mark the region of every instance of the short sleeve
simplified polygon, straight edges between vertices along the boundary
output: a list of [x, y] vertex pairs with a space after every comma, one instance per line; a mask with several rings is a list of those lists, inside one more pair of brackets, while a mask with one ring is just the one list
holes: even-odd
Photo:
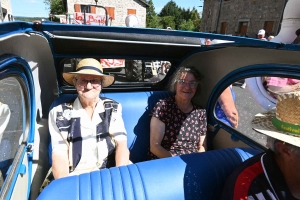
[[[116, 141], [127, 140], [127, 135], [122, 116], [122, 107], [120, 103], [118, 105], [117, 111], [114, 113], [112, 113], [110, 125], [109, 130], [111, 137]], [[114, 112], [113, 110], [112, 112]]]
[[206, 135], [207, 131], [207, 121], [206, 110], [204, 109], [200, 109], [199, 112], [200, 129], [200, 135], [202, 136]]
[[267, 86], [270, 86], [283, 87], [287, 85], [288, 80], [287, 78], [273, 77], [267, 77]]
[[152, 114], [151, 112], [152, 117], [155, 117], [162, 121], [164, 124], [166, 119], [165, 117], [166, 109], [167, 109], [166, 106], [166, 101], [164, 100], [159, 100], [156, 104], [154, 108], [153, 109]]
[[61, 133], [58, 128], [56, 122], [57, 110], [62, 107], [61, 106], [60, 104], [59, 106], [55, 107], [50, 111], [48, 119], [49, 130], [50, 132], [51, 138], [52, 152], [68, 150], [67, 134], [68, 134], [67, 132]]
[[197, 115], [194, 117], [196, 117], [199, 124], [199, 131], [198, 133], [202, 136], [206, 135], [207, 129], [207, 122], [206, 111], [207, 110], [203, 109], [198, 108], [196, 111]]

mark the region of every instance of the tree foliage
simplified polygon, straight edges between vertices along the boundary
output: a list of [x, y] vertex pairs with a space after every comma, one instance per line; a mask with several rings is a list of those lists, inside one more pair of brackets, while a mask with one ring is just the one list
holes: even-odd
[[186, 31], [190, 30], [194, 30], [195, 28], [193, 21], [191, 20], [185, 21], [187, 20], [183, 20], [183, 22], [182, 20], [180, 25], [179, 23], [178, 29], [181, 30], [186, 30]]
[[156, 13], [155, 12], [155, 8], [153, 3], [152, 0], [149, 0], [148, 3], [150, 5], [146, 10], [146, 26], [149, 28], [160, 28], [160, 20]]
[[165, 17], [161, 17], [160, 24], [161, 24], [163, 28], [172, 27], [170, 28], [175, 29], [175, 17], [173, 16], [163, 16]]
[[167, 3], [162, 9], [159, 14], [155, 13], [155, 8], [153, 4], [152, 0], [148, 0], [147, 2], [150, 6], [147, 9], [146, 22], [146, 26], [149, 28], [164, 28], [171, 27], [176, 30], [198, 31], [200, 30], [200, 25], [201, 21], [199, 13], [196, 9], [195, 7], [191, 9], [185, 9], [178, 7], [176, 3], [172, 0]]
[[46, 6], [49, 10], [49, 15], [50, 13], [53, 14], [65, 14], [66, 12], [66, 11], [63, 5], [63, 0], [44, 0], [44, 2]]
[[40, 21], [43, 19], [40, 17], [20, 17], [14, 16], [15, 21], [20, 21], [31, 22], [36, 21]]
[[[65, 1], [63, 0], [44, 0], [44, 2], [46, 6], [49, 10], [49, 15], [51, 14], [55, 15], [62, 14], [66, 14], [66, 10], [65, 10], [63, 2]], [[54, 16], [53, 15], [52, 21], [54, 21], [59, 22], [60, 20]], [[50, 18], [49, 16], [49, 20], [51, 20]]]

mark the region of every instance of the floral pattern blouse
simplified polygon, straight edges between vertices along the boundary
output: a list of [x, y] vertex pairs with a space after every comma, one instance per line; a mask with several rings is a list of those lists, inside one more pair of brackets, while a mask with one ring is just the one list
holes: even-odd
[[[175, 100], [174, 96], [163, 100], [159, 100], [153, 110], [152, 116], [157, 118], [162, 121], [165, 125], [165, 133], [161, 143], [161, 146], [167, 150], [173, 155], [178, 155], [187, 154], [191, 153], [198, 152], [198, 144], [200, 140], [200, 136], [206, 135], [207, 125], [206, 110], [202, 109], [198, 106], [194, 105], [192, 111], [189, 113], [185, 113], [180, 110]], [[149, 151], [148, 155], [149, 159], [154, 159], [159, 158]]]

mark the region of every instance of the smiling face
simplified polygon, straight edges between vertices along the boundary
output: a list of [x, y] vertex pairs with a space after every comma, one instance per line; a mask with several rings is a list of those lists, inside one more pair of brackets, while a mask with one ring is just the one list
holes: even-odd
[[264, 34], [260, 34], [257, 36], [259, 40], [260, 39], [261, 39], [265, 37], [265, 35]]
[[186, 100], [191, 100], [192, 98], [195, 94], [197, 90], [198, 83], [193, 74], [188, 72], [183, 72], [180, 77], [177, 81], [175, 89], [176, 91], [176, 96], [181, 99]]
[[73, 79], [74, 85], [78, 93], [80, 100], [83, 101], [97, 100], [101, 91], [102, 87], [101, 82], [101, 77], [92, 75], [78, 75]]

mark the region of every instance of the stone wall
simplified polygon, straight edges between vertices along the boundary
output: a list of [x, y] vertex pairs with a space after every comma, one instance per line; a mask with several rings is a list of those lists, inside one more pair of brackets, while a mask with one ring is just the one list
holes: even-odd
[[[111, 26], [125, 26], [125, 19], [127, 15], [127, 9], [135, 9], [136, 11], [136, 15], [139, 21], [139, 27], [146, 27], [146, 6], [145, 4], [138, 0], [102, 0], [98, 2], [98, 5], [100, 5], [104, 7], [111, 7], [115, 8], [115, 18], [116, 19], [112, 20]], [[68, 0], [67, 5], [68, 9], [68, 13], [74, 13], [75, 9], [73, 4], [91, 4], [95, 5], [95, 1], [93, 0]], [[103, 14], [105, 13], [104, 9], [98, 8], [96, 10], [97, 15], [98, 14]]]
[[11, 14], [12, 14], [11, 1], [12, 0], [1, 0], [1, 6], [6, 9], [7, 9], [8, 13]]
[[[5, 17], [4, 20], [5, 21], [9, 21], [8, 16], [8, 15], [11, 16], [12, 14], [11, 0], [0, 0], [1, 2], [1, 7], [5, 9], [6, 9], [7, 12]], [[4, 11], [2, 8], [3, 12], [4, 12]]]
[[[278, 29], [280, 24], [283, 8], [285, 4], [285, 0], [226, 0], [228, 1], [222, 0], [205, 0], [200, 31], [205, 31], [207, 32], [212, 31], [217, 31], [217, 33], [221, 33], [221, 26], [222, 22], [227, 22], [226, 34], [233, 34], [240, 31], [240, 22], [248, 22], [247, 32], [246, 34], [250, 37], [256, 37], [258, 30], [265, 28], [265, 21], [273, 22], [273, 29], [267, 34], [275, 35], [278, 33]], [[219, 7], [220, 3], [218, 2], [222, 2], [219, 20], [217, 20], [218, 16]], [[212, 10], [212, 15], [213, 15], [210, 19], [208, 18], [209, 10]], [[216, 22], [218, 21], [218, 25], [216, 29]]]
[[219, 6], [220, 6], [218, 2], [220, 0], [205, 0], [203, 6], [203, 10], [202, 14], [200, 31], [203, 32], [212, 32], [216, 31], [216, 24], [219, 10]]

